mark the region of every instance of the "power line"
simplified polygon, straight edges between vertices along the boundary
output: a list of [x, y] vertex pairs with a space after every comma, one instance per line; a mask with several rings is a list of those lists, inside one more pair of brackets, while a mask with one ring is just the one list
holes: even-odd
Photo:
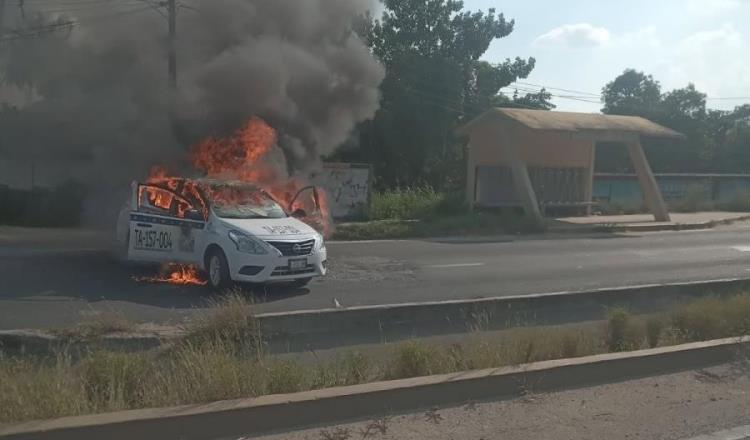
[[72, 20], [34, 27], [11, 30], [0, 36], [0, 42], [6, 42], [33, 38], [37, 38], [65, 29], [70, 30], [76, 26], [83, 24], [104, 21], [110, 19], [134, 14], [150, 10], [150, 6], [123, 11], [119, 11], [114, 13], [87, 17], [80, 19]]
[[[601, 99], [602, 95], [570, 89], [552, 87], [517, 81], [512, 84], [517, 84], [553, 90], [565, 91], [566, 92], [575, 93], [578, 95], [557, 95], [553, 94], [552, 96], [563, 98], [582, 100], [593, 98], [597, 98]], [[750, 100], [750, 96], [719, 97], [714, 97], [706, 96], [705, 100]]]
[[562, 91], [570, 93], [574, 93], [582, 95], [589, 95], [593, 97], [600, 97], [601, 95], [600, 93], [596, 93], [586, 92], [569, 89], [546, 86], [531, 83], [516, 81], [513, 83], [522, 85], [535, 87], [542, 88], [550, 90], [555, 90]]

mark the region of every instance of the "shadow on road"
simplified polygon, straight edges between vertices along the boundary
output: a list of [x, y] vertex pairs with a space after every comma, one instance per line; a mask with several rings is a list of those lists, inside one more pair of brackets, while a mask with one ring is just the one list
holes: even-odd
[[[130, 267], [113, 259], [105, 252], [81, 252], [55, 255], [0, 257], [0, 300], [41, 301], [57, 297], [79, 299], [94, 303], [102, 301], [122, 301], [172, 309], [183, 309], [204, 308], [215, 295], [206, 286], [188, 286], [139, 281], [134, 278], [156, 275], [157, 267]], [[256, 303], [266, 303], [308, 294], [308, 290], [279, 285], [266, 287], [242, 286], [242, 290]]]

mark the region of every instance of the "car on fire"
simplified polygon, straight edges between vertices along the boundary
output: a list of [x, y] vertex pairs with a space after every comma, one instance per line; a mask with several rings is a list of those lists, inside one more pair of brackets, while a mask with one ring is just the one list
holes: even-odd
[[286, 208], [260, 187], [247, 182], [210, 179], [169, 178], [162, 181], [147, 183], [132, 182], [131, 196], [118, 217], [116, 236], [121, 256], [131, 262], [186, 264], [195, 266], [206, 272], [208, 285], [215, 289], [223, 288], [234, 282], [262, 283], [287, 282], [299, 287], [306, 285], [312, 278], [326, 274], [327, 253], [323, 237], [317, 230], [299, 219], [308, 216], [303, 208], [292, 209], [295, 201], [304, 191], [311, 190], [313, 199], [317, 201], [317, 190], [313, 187], [304, 188], [297, 193]]

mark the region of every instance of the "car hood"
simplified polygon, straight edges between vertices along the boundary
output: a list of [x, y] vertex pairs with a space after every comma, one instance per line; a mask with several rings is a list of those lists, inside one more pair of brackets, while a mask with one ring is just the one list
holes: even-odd
[[318, 234], [312, 227], [293, 217], [285, 217], [287, 218], [265, 219], [231, 219], [221, 218], [220, 221], [225, 224], [228, 228], [237, 230], [251, 234], [261, 239], [310, 238]]

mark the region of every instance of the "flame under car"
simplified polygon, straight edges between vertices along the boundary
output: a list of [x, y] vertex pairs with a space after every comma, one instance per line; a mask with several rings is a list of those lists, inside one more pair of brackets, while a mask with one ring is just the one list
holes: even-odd
[[225, 288], [233, 282], [267, 283], [276, 282], [290, 282], [298, 286], [305, 286], [313, 277], [325, 275], [327, 254], [323, 236], [312, 227], [301, 220], [309, 216], [301, 207], [292, 210], [291, 206], [299, 206], [297, 199], [309, 190], [311, 202], [317, 200], [316, 188], [306, 188], [298, 193], [286, 209], [263, 189], [247, 182], [210, 179], [192, 179], [172, 178], [158, 183], [133, 183], [130, 200], [122, 210], [118, 219], [117, 236], [121, 251], [126, 260], [136, 262], [195, 265], [206, 273], [209, 286], [215, 289]]

